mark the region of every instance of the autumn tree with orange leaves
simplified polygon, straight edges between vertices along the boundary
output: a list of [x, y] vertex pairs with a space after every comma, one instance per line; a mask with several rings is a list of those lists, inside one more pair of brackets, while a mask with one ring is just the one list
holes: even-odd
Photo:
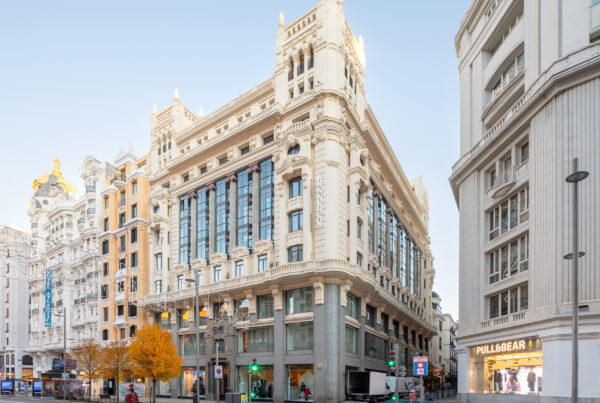
[[72, 350], [72, 355], [76, 362], [77, 368], [85, 379], [89, 381], [89, 384], [87, 400], [91, 400], [92, 385], [94, 381], [99, 380], [102, 375], [102, 368], [103, 348], [99, 343], [92, 339], [89, 339], [84, 341]]
[[128, 358], [132, 365], [133, 372], [138, 376], [150, 379], [152, 382], [152, 389], [151, 402], [156, 403], [156, 381], [168, 381], [176, 377], [180, 376], [183, 360], [178, 354], [170, 332], [161, 330], [158, 326], [147, 326], [136, 332], [135, 339], [131, 342], [128, 352]]
[[123, 379], [130, 378], [132, 374], [132, 370], [128, 355], [128, 347], [125, 341], [120, 340], [118, 341], [112, 341], [109, 345], [104, 348], [102, 360], [102, 374], [105, 379], [115, 379], [116, 389], [115, 388], [116, 402], [119, 403], [119, 382]]

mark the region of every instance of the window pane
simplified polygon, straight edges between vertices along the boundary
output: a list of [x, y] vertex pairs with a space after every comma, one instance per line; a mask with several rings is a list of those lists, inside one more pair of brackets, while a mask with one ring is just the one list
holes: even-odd
[[519, 310], [527, 310], [528, 308], [528, 285], [525, 285], [520, 287], [520, 305]]
[[258, 297], [258, 318], [260, 319], [273, 317], [273, 295], [263, 295]]
[[345, 351], [349, 353], [356, 354], [357, 354], [357, 329], [351, 326], [346, 325], [345, 334]]
[[267, 352], [273, 352], [273, 326], [254, 328], [246, 330], [242, 330], [238, 332], [238, 353], [248, 352], [250, 353]]
[[519, 265], [518, 264], [518, 242], [516, 241], [510, 245], [510, 274], [511, 276], [517, 274]]
[[507, 315], [508, 313], [508, 291], [506, 291], [501, 293], [501, 315]]
[[286, 325], [287, 337], [287, 351], [308, 350], [313, 350], [313, 322], [303, 322], [299, 323], [290, 324]]
[[382, 360], [385, 360], [385, 344], [386, 346], [385, 340], [370, 333], [365, 333], [365, 356]]
[[287, 314], [301, 313], [313, 311], [313, 288], [307, 288], [292, 290], [286, 292], [287, 306]]
[[499, 313], [499, 295], [495, 295], [490, 297], [490, 310], [489, 315], [490, 319], [493, 318], [497, 317]]

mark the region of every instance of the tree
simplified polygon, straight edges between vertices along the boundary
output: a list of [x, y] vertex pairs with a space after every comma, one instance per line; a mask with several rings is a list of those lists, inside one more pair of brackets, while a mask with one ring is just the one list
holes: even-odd
[[167, 381], [180, 375], [183, 362], [182, 358], [178, 355], [176, 346], [172, 341], [172, 337], [170, 332], [161, 330], [158, 326], [148, 326], [136, 332], [135, 339], [131, 342], [128, 352], [128, 358], [132, 364], [134, 373], [139, 376], [152, 380], [152, 393], [151, 398], [153, 403], [156, 403], [156, 381]]
[[115, 391], [116, 398], [116, 402], [119, 402], [119, 381], [124, 378], [130, 377], [132, 373], [131, 370], [131, 365], [128, 358], [128, 349], [127, 344], [122, 340], [117, 341], [112, 341], [108, 346], [104, 348], [104, 352], [102, 360], [102, 374], [104, 378], [111, 379], [111, 378], [115, 379], [116, 387]]
[[92, 383], [101, 378], [102, 372], [102, 362], [103, 350], [101, 345], [93, 339], [89, 339], [82, 342], [82, 343], [72, 350], [72, 355], [76, 362], [77, 369], [83, 373], [83, 377], [88, 380], [89, 384], [87, 400], [91, 400]]

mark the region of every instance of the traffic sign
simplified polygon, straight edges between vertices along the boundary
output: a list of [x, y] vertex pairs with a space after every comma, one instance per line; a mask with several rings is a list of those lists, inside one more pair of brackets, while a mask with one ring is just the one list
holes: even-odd
[[221, 366], [215, 366], [215, 378], [218, 379], [222, 379], [223, 377], [223, 367]]
[[417, 356], [413, 357], [413, 375], [418, 376], [426, 376], [428, 373], [428, 357], [426, 356]]

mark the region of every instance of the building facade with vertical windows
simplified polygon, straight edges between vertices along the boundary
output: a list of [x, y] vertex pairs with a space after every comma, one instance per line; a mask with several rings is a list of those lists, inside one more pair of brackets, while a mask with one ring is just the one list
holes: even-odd
[[597, 213], [600, 169], [597, 163], [600, 147], [598, 143], [600, 100], [600, 2], [593, 0], [563, 2], [519, 0], [474, 0], [463, 17], [455, 42], [459, 63], [461, 102], [460, 157], [454, 166], [450, 181], [460, 213], [460, 326], [458, 330], [458, 390], [461, 401], [504, 401], [509, 393], [530, 401], [560, 401], [571, 396], [572, 262], [563, 258], [572, 251], [573, 204], [572, 187], [564, 181], [573, 170], [573, 158], [579, 158], [579, 169], [589, 171], [590, 177], [580, 183], [580, 249], [586, 253], [580, 260], [579, 277], [579, 396], [598, 402], [600, 387], [595, 380], [600, 356], [600, 281], [596, 259], [600, 219]]
[[31, 234], [10, 226], [0, 226], [0, 291], [0, 330], [3, 335], [0, 339], [0, 379], [33, 379], [33, 366], [32, 357], [26, 351], [29, 337], [28, 314], [28, 295], [27, 262], [31, 248]]
[[81, 167], [81, 177], [85, 184], [85, 192], [80, 196], [75, 187], [61, 175], [59, 160], [54, 160], [54, 170], [34, 181], [33, 188], [34, 194], [27, 208], [31, 224], [31, 250], [27, 263], [28, 298], [25, 302], [29, 310], [29, 337], [27, 350], [33, 359], [33, 378], [60, 378], [63, 372], [52, 365], [56, 358], [62, 361], [65, 339], [67, 351], [87, 339], [96, 338], [98, 333], [98, 269], [100, 265], [98, 249], [100, 195], [104, 188], [106, 173], [111, 167], [88, 155]]
[[[400, 361], [411, 374], [413, 355], [428, 355], [435, 330], [432, 325], [431, 296], [434, 274], [429, 244], [427, 191], [421, 179], [408, 180], [364, 96], [365, 59], [362, 39], [357, 39], [348, 26], [340, 0], [320, 0], [314, 8], [287, 25], [281, 14], [277, 30], [275, 75], [208, 115], [196, 115], [184, 106], [177, 91], [169, 108], [152, 113], [150, 165], [151, 277], [152, 293], [139, 301], [144, 308], [155, 312], [155, 322], [171, 332], [185, 363], [180, 377], [158, 385], [158, 395], [190, 396], [195, 370], [195, 352], [200, 351], [200, 395], [210, 399], [229, 391], [254, 392], [261, 400], [339, 402], [345, 400], [345, 376], [350, 369], [389, 372], [388, 355], [394, 343], [400, 345]], [[225, 376], [217, 388], [213, 375], [217, 348]], [[199, 286], [200, 304], [198, 316], [194, 314], [194, 284]], [[197, 319], [201, 331], [200, 343], [195, 342], [194, 327]], [[260, 370], [247, 372], [254, 358]]]
[[149, 291], [149, 214], [149, 184], [148, 175], [150, 170], [148, 156], [137, 157], [130, 152], [119, 152], [114, 161], [114, 173], [106, 177], [106, 188], [102, 191], [100, 233], [99, 238], [101, 249], [99, 333], [97, 338], [103, 342], [118, 340], [128, 341], [134, 336], [136, 331], [147, 323], [145, 312], [138, 308], [138, 299], [144, 297]]

